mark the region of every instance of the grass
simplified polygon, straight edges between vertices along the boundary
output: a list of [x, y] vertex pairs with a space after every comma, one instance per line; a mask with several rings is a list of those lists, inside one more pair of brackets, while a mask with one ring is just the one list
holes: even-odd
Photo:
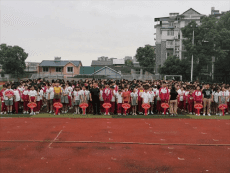
[[42, 113], [40, 114], [34, 115], [24, 114], [0, 115], [1, 118], [8, 118], [6, 117], [15, 118], [54, 118], [125, 118], [123, 119], [130, 118], [139, 118], [144, 119], [142, 118], [151, 119], [223, 119], [228, 120], [230, 119], [230, 115], [220, 116], [213, 115], [211, 116], [197, 116], [188, 114], [186, 115], [179, 115], [175, 117], [172, 117], [168, 115], [147, 115], [149, 116], [141, 115], [133, 116], [131, 115], [127, 116], [109, 115], [93, 115], [91, 114], [83, 115], [69, 114], [71, 113], [56, 115], [46, 113]]

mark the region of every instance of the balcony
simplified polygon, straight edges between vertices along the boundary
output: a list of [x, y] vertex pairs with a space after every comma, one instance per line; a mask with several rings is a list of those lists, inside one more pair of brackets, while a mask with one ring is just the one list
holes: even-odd
[[173, 44], [166, 44], [166, 48], [170, 48], [172, 49], [176, 46]]

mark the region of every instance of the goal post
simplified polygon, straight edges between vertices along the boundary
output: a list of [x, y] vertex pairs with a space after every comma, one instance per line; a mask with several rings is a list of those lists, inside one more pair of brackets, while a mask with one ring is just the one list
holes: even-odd
[[175, 80], [175, 76], [177, 79], [179, 76], [181, 82], [182, 80], [182, 75], [165, 75], [164, 78], [164, 80]]

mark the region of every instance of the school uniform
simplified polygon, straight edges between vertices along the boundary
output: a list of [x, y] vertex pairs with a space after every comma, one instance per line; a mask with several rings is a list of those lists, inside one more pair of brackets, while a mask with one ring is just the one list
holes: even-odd
[[[129, 91], [126, 91], [122, 92], [122, 94], [124, 103], [129, 103], [130, 99], [130, 92]], [[125, 113], [125, 109], [121, 108], [123, 109], [123, 114], [128, 113], [129, 113], [130, 110], [128, 109]]]
[[142, 90], [138, 90], [138, 112], [143, 112], [142, 103], [142, 95], [144, 91]]
[[40, 110], [41, 104], [40, 106], [41, 101], [40, 103], [41, 99], [41, 97], [40, 92], [37, 92], [37, 98], [36, 102], [37, 106], [34, 110], [34, 112], [39, 112]]
[[188, 108], [188, 99], [189, 91], [185, 91], [183, 97], [184, 103], [183, 104], [185, 111], [189, 111]]
[[3, 93], [4, 101], [6, 106], [13, 106], [13, 94], [11, 98], [9, 98], [4, 94], [8, 91], [14, 92], [13, 91], [12, 89], [6, 89]]
[[122, 113], [122, 104], [123, 102], [122, 93], [118, 94], [120, 93], [116, 93], [117, 103], [117, 113], [120, 114]]
[[102, 105], [103, 105], [104, 101], [103, 96], [102, 98], [103, 92], [103, 90], [100, 90], [100, 110], [102, 114], [103, 112], [104, 114], [105, 110]]
[[230, 101], [229, 96], [230, 96], [230, 92], [227, 90], [228, 91], [224, 91], [226, 92], [227, 102], [227, 107], [226, 112], [230, 111], [229, 110], [230, 105]]
[[81, 90], [81, 103], [88, 103], [88, 98], [89, 92], [86, 90]]
[[182, 90], [178, 91], [179, 98], [178, 99], [179, 104], [178, 105], [179, 108], [182, 109], [184, 108], [184, 97], [185, 91], [180, 91]]
[[150, 101], [150, 105], [154, 105], [154, 98], [155, 96], [154, 91], [149, 91]]
[[136, 92], [134, 93], [133, 91], [130, 95], [132, 99], [131, 100], [131, 105], [133, 106], [137, 106], [138, 104], [137, 103], [138, 97], [138, 93]]
[[39, 93], [40, 97], [39, 110], [40, 111], [43, 104], [43, 101], [42, 103], [43, 99], [43, 94], [44, 94], [43, 90], [40, 90]]
[[80, 104], [80, 97], [81, 91], [74, 91], [73, 94], [75, 98], [74, 103], [75, 106], [79, 106]]
[[157, 110], [158, 112], [162, 112], [161, 103], [161, 99], [159, 94], [159, 90], [157, 88], [156, 93], [157, 99], [156, 97], [157, 103]]
[[143, 92], [142, 95], [143, 101], [143, 105], [145, 103], [149, 103], [150, 99], [150, 96], [148, 92]]
[[[168, 103], [169, 97], [169, 92], [168, 88], [165, 87], [164, 89], [163, 87], [159, 89], [159, 95], [161, 99], [161, 103]], [[161, 107], [161, 111], [163, 112], [164, 110], [165, 109]], [[167, 107], [166, 112], [168, 112], [168, 108]]]
[[67, 88], [69, 92], [68, 97], [69, 102], [68, 106], [71, 107], [72, 107], [72, 98], [73, 88], [69, 86], [68, 88]]
[[194, 111], [194, 98], [192, 94], [190, 94], [192, 95], [188, 94], [188, 111], [191, 113], [195, 112]]
[[[194, 96], [194, 102], [196, 102], [196, 105], [198, 103], [202, 104], [202, 95], [203, 95], [201, 91], [196, 90], [194, 93], [193, 98]], [[195, 109], [196, 114], [199, 112], [197, 111], [199, 110]]]
[[23, 103], [24, 111], [28, 112], [29, 111], [29, 107], [27, 105], [29, 102], [29, 94], [28, 96], [29, 90], [24, 90], [22, 93]]
[[66, 87], [65, 89], [62, 89], [61, 99], [61, 103], [64, 104], [69, 104], [69, 100], [68, 95], [69, 95], [69, 91]]
[[115, 95], [112, 95], [112, 98], [110, 104], [111, 102], [111, 106], [110, 111], [113, 115], [114, 114], [115, 108], [115, 97], [117, 92], [114, 90], [112, 90], [112, 93]]
[[224, 91], [220, 91], [219, 93], [220, 101], [219, 99], [219, 104], [226, 104], [226, 92]]
[[[35, 102], [35, 104], [37, 100], [35, 100], [35, 99], [37, 95], [37, 91], [35, 90], [30, 90], [28, 93], [29, 97], [30, 95], [30, 100], [31, 102]], [[37, 105], [34, 109], [33, 107], [33, 111], [36, 112], [37, 108]]]
[[3, 94], [4, 90], [3, 89], [0, 91], [1, 103], [1, 112], [6, 112], [7, 110], [7, 108], [4, 101], [4, 97]]
[[20, 91], [16, 89], [15, 91], [14, 89], [14, 94], [15, 98], [14, 103], [15, 113], [17, 113], [18, 115], [19, 103], [21, 98], [20, 97], [20, 92], [19, 94]]

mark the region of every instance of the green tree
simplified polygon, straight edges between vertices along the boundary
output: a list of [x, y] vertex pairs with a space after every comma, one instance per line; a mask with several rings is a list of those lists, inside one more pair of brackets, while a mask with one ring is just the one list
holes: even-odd
[[0, 64], [2, 64], [2, 70], [3, 70], [5, 74], [10, 74], [14, 76], [15, 77], [19, 77], [24, 74], [24, 69], [26, 68], [25, 61], [28, 56], [28, 55], [21, 47], [17, 46], [8, 46], [5, 44], [1, 44], [0, 47]]
[[[190, 63], [193, 54], [194, 60], [194, 74], [193, 72], [194, 78], [199, 77], [203, 71], [203, 67], [211, 66], [212, 60], [212, 56], [216, 57], [215, 70], [214, 69], [215, 74], [226, 75], [230, 74], [229, 68], [229, 64], [230, 35], [230, 12], [228, 12], [219, 19], [218, 19], [211, 15], [209, 16], [202, 17], [201, 21], [201, 25], [197, 26], [196, 22], [192, 21], [185, 27], [181, 30], [184, 38], [183, 43], [186, 49], [185, 56]], [[193, 31], [194, 29], [194, 45], [192, 45]]]
[[133, 67], [133, 63], [131, 59], [130, 61], [129, 59], [125, 61], [125, 65], [128, 66]]
[[135, 56], [141, 67], [144, 67], [144, 72], [145, 70], [151, 73], [154, 73], [155, 61], [156, 57], [155, 52], [152, 46], [148, 45], [145, 45], [145, 47], [139, 47], [136, 52], [136, 55]]
[[188, 61], [184, 59], [182, 60], [181, 61], [178, 57], [174, 56], [169, 56], [171, 57], [168, 57], [164, 63], [164, 64], [160, 69], [160, 73], [164, 75], [182, 75], [183, 80], [190, 80], [189, 76], [190, 74], [190, 65]]

